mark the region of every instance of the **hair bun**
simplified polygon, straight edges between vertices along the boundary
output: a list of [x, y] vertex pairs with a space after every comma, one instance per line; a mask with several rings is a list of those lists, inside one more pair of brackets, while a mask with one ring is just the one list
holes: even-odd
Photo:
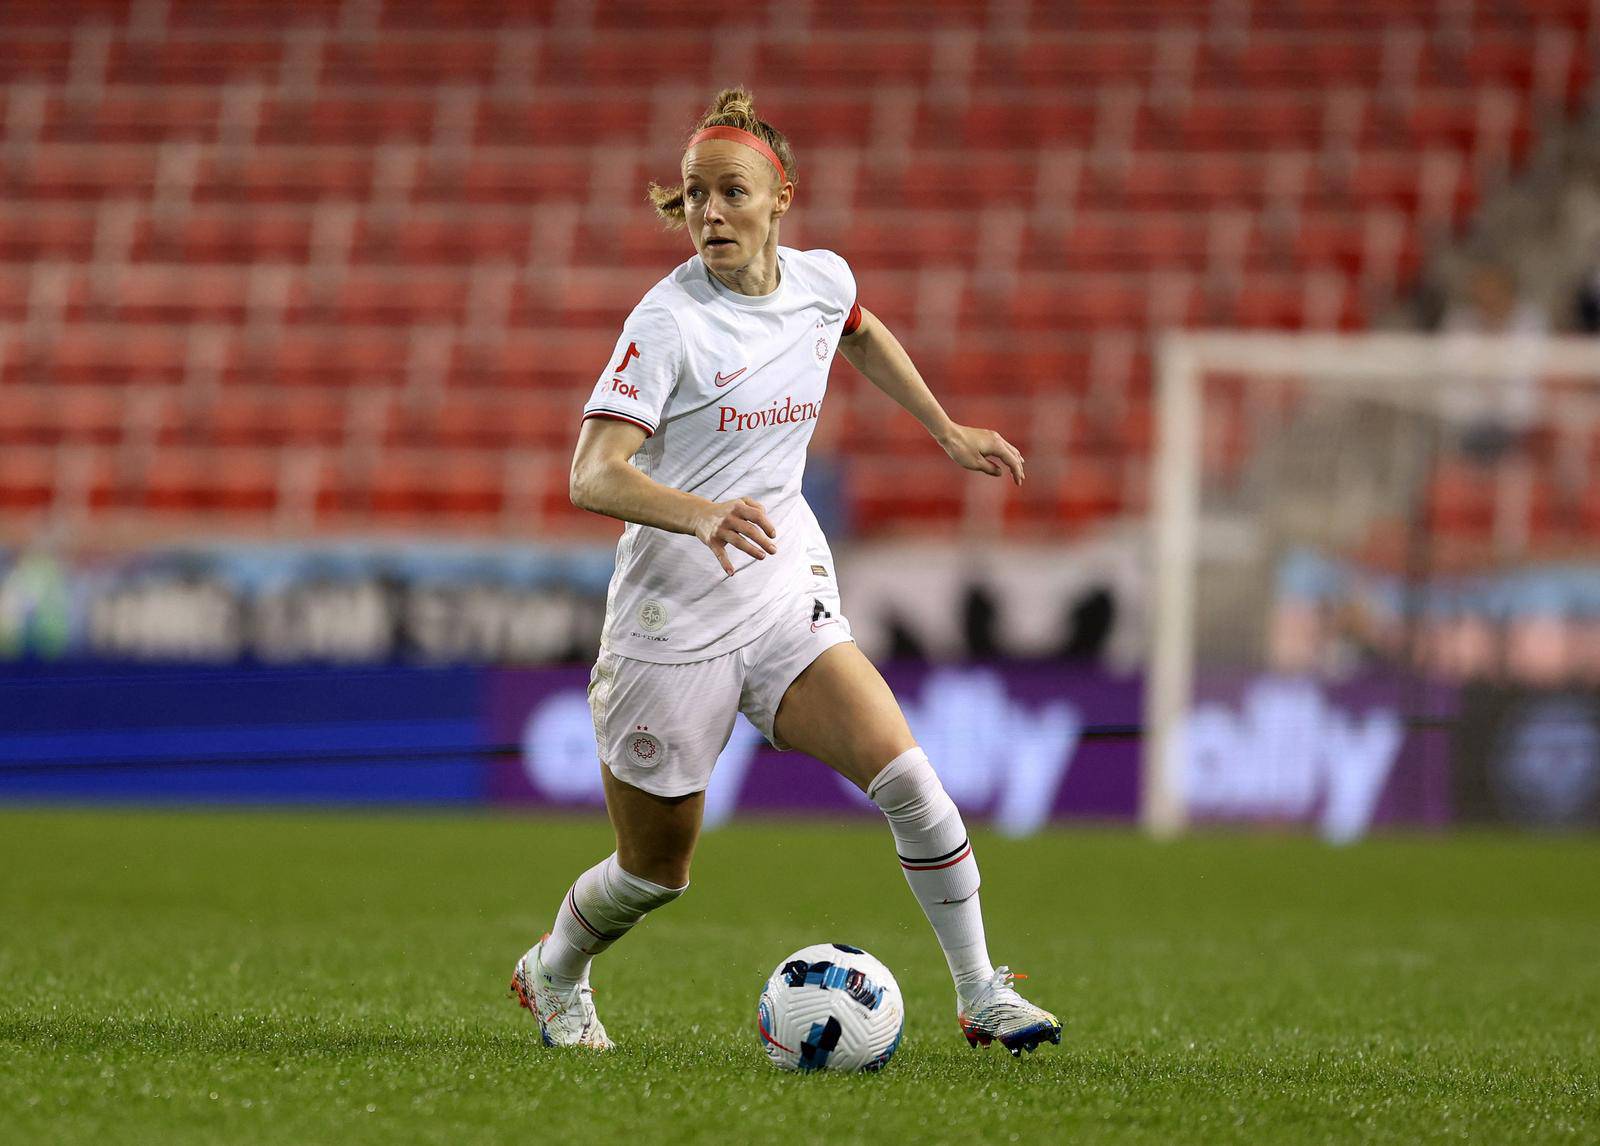
[[716, 95], [704, 119], [709, 120], [715, 117], [740, 118], [759, 122], [752, 95], [740, 86], [723, 90]]

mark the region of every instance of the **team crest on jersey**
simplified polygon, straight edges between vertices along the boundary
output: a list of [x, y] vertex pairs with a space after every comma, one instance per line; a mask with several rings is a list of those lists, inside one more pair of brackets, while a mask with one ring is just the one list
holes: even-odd
[[815, 351], [818, 362], [822, 363], [826, 362], [828, 355], [828, 346], [826, 338], [819, 338], [816, 342], [815, 347]]
[[666, 623], [667, 615], [665, 607], [655, 600], [647, 600], [639, 607], [638, 616], [640, 625], [649, 632], [656, 632]]

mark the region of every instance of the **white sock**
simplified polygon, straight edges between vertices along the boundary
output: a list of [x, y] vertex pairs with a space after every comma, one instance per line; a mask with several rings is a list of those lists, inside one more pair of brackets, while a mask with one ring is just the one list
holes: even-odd
[[540, 962], [554, 986], [569, 989], [582, 979], [594, 957], [623, 937], [645, 914], [679, 897], [688, 887], [667, 888], [623, 871], [615, 853], [581, 875], [569, 890], [542, 949]]
[[964, 999], [994, 974], [987, 950], [979, 897], [980, 874], [958, 809], [946, 792], [921, 747], [915, 747], [891, 761], [869, 785], [868, 795], [886, 815], [908, 883], [933, 927], [958, 990]]

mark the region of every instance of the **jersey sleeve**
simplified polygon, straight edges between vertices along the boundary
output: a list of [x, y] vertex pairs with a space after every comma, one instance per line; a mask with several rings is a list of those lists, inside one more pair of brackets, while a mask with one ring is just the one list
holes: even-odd
[[633, 310], [583, 412], [583, 418], [602, 417], [633, 423], [652, 435], [658, 428], [668, 401], [676, 387], [683, 356], [682, 337], [676, 320], [666, 306], [648, 301]]
[[834, 293], [834, 300], [846, 316], [842, 333], [847, 336], [856, 332], [861, 320], [861, 313], [857, 293], [857, 285], [853, 272], [845, 259], [834, 251], [818, 250], [815, 254], [820, 255], [826, 278]]

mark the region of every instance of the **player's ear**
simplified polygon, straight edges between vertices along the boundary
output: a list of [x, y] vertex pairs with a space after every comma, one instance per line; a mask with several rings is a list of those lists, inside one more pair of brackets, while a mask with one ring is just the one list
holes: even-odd
[[773, 218], [780, 218], [785, 214], [793, 202], [794, 192], [794, 186], [792, 182], [785, 180], [780, 185], [777, 192]]

